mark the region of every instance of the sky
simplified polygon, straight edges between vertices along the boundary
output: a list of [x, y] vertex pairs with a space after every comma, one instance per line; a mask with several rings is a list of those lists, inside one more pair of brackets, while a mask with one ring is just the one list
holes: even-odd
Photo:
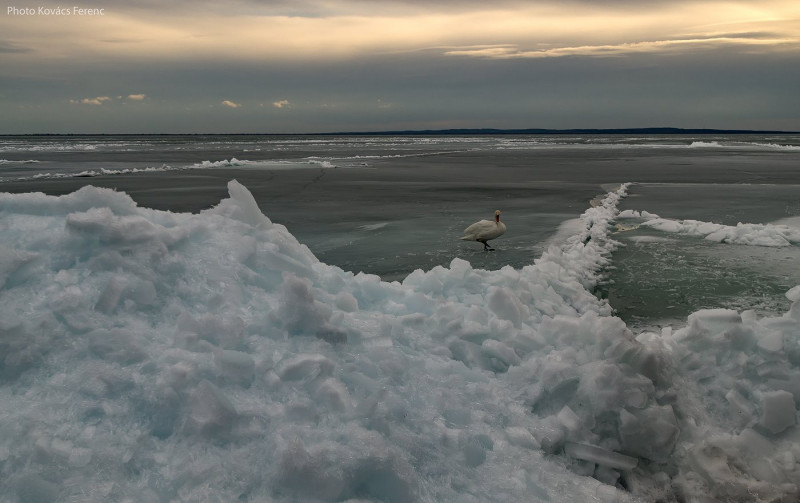
[[0, 134], [31, 133], [303, 133], [460, 128], [591, 128], [671, 127], [800, 131], [800, 3], [796, 0], [553, 0], [531, 1], [503, 0], [234, 0], [229, 2], [130, 0], [123, 2], [88, 0], [69, 4], [8, 0], [0, 9]]

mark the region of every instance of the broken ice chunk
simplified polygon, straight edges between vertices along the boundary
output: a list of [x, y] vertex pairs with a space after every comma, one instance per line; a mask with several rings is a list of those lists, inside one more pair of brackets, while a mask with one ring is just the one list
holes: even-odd
[[772, 442], [752, 429], [746, 428], [738, 435], [737, 440], [743, 451], [746, 451], [747, 457], [764, 458], [770, 458], [774, 457], [776, 449]]
[[507, 439], [510, 444], [529, 449], [538, 449], [540, 446], [538, 441], [534, 437], [528, 429], [521, 427], [508, 427], [505, 431]]
[[349, 393], [345, 385], [337, 379], [333, 378], [326, 378], [317, 389], [315, 395], [320, 402], [326, 405], [332, 410], [338, 412], [343, 412], [347, 410], [351, 401]]
[[575, 458], [593, 462], [606, 467], [624, 470], [630, 470], [637, 466], [638, 459], [618, 453], [596, 446], [581, 443], [567, 442], [565, 446], [565, 451], [568, 456]]
[[477, 467], [484, 463], [487, 457], [487, 450], [490, 451], [493, 449], [493, 442], [489, 436], [485, 434], [479, 434], [475, 435], [472, 435], [467, 439], [462, 449], [463, 451], [465, 464], [470, 467]]
[[796, 424], [796, 420], [795, 403], [793, 395], [787, 391], [779, 390], [780, 391], [766, 392], [762, 394], [762, 415], [759, 424], [770, 433], [777, 434]]
[[550, 416], [541, 421], [534, 424], [531, 432], [545, 453], [552, 454], [559, 452], [563, 445], [565, 434], [565, 430], [555, 416]]
[[784, 345], [784, 337], [782, 333], [775, 331], [770, 331], [758, 339], [757, 346], [765, 351], [773, 353], [781, 351]]
[[653, 406], [644, 410], [638, 410], [633, 413], [629, 412], [625, 409], [621, 409], [619, 430], [624, 450], [628, 453], [656, 461], [663, 462], [667, 460], [677, 441], [680, 431], [673, 409], [669, 404], [665, 406]]
[[607, 466], [601, 466], [598, 466], [594, 473], [594, 477], [598, 480], [610, 486], [615, 486], [620, 477], [620, 473], [617, 471]]
[[20, 502], [24, 503], [35, 502], [55, 501], [58, 497], [60, 490], [59, 485], [45, 480], [38, 475], [34, 474], [30, 475], [25, 475], [18, 480], [17, 485], [17, 494]]
[[221, 390], [206, 380], [202, 380], [191, 394], [189, 416], [186, 423], [187, 428], [192, 431], [214, 435], [228, 431], [237, 416], [236, 409], [230, 400], [223, 394]]
[[214, 362], [219, 373], [227, 379], [227, 380], [249, 386], [254, 377], [255, 363], [254, 359], [247, 353], [231, 350], [217, 350], [214, 355]]
[[495, 367], [499, 367], [495, 370], [506, 371], [510, 366], [519, 365], [521, 361], [519, 357], [516, 353], [513, 348], [501, 342], [492, 339], [488, 339], [482, 342], [482, 351], [486, 357], [495, 361]]
[[574, 433], [580, 429], [580, 419], [571, 408], [565, 405], [557, 415], [558, 421], [567, 428], [567, 430]]
[[742, 395], [737, 391], [732, 389], [724, 396], [731, 406], [731, 410], [740, 418], [740, 423], [746, 423], [752, 418], [753, 410], [752, 404]]
[[138, 334], [133, 331], [122, 328], [114, 328], [110, 330], [100, 328], [93, 331], [88, 334], [88, 348], [95, 355], [103, 359], [117, 362], [124, 365], [138, 362], [143, 360], [148, 356], [141, 341], [142, 339]]
[[785, 293], [786, 298], [791, 301], [794, 302], [800, 301], [800, 285], [799, 285], [792, 288]]
[[277, 371], [280, 378], [284, 381], [311, 381], [320, 376], [326, 376], [330, 375], [335, 367], [334, 362], [322, 355], [316, 354], [300, 354], [281, 361]]

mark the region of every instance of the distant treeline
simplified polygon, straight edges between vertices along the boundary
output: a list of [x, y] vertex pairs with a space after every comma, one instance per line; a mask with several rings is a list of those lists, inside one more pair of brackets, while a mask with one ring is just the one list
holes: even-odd
[[800, 132], [769, 130], [740, 130], [662, 127], [644, 128], [584, 129], [557, 129], [535, 128], [513, 129], [473, 128], [427, 130], [358, 131], [342, 132], [310, 133], [98, 133], [44, 133], [0, 134], [0, 137], [51, 137], [122, 136], [186, 136], [190, 137], [207, 136], [383, 136], [462, 135], [593, 135], [613, 135], [617, 134], [632, 135], [723, 135], [800, 134]]
[[590, 134], [615, 134], [638, 135], [666, 135], [679, 134], [683, 135], [716, 134], [796, 134], [798, 132], [762, 130], [740, 130], [688, 128], [656, 127], [649, 128], [626, 128], [604, 129], [551, 129], [537, 128], [515, 129], [468, 128], [456, 129], [426, 130], [410, 130], [367, 132], [347, 132], [323, 133], [330, 135], [437, 135], [544, 135], [577, 134], [585, 135]]

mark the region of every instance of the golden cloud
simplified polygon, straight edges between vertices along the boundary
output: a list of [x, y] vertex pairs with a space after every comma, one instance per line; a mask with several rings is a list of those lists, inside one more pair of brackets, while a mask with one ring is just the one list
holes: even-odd
[[466, 56], [479, 58], [498, 59], [539, 58], [574, 56], [610, 57], [646, 53], [672, 53], [705, 48], [710, 49], [726, 46], [738, 46], [744, 48], [750, 48], [769, 47], [775, 49], [782, 47], [798, 47], [798, 40], [791, 38], [751, 38], [740, 36], [728, 36], [726, 37], [708, 37], [700, 38], [646, 41], [617, 44], [591, 45], [557, 47], [537, 50], [522, 50], [516, 46], [478, 47], [470, 47], [446, 50], [443, 54], [451, 56]]
[[[101, 96], [93, 98], [85, 98], [79, 101], [82, 104], [97, 105], [101, 105], [105, 102], [110, 100], [111, 98], [107, 96]], [[73, 104], [78, 101], [72, 100]]]

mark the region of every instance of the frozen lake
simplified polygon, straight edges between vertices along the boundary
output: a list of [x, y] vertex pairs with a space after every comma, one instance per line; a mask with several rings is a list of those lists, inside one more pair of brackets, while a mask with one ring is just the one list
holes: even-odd
[[[377, 274], [386, 281], [401, 280], [416, 268], [427, 270], [461, 256], [477, 268], [492, 270], [507, 265], [518, 268], [531, 264], [547, 247], [569, 236], [571, 226], [593, 198], [624, 182], [636, 182], [620, 209], [644, 210], [669, 218], [721, 223], [768, 223], [800, 215], [799, 137], [795, 136], [562, 136], [298, 137], [287, 136], [8, 137], [0, 143], [0, 190], [66, 193], [88, 183], [127, 192], [143, 207], [195, 212], [216, 204], [225, 194], [225, 182], [235, 178], [249, 188], [267, 216], [284, 225], [322, 261], [350, 271]], [[641, 241], [642, 230], [618, 236], [628, 246], [618, 251], [609, 278], [615, 285], [606, 293], [621, 316], [635, 326], [684, 320], [686, 315], [702, 307], [756, 308], [762, 311], [785, 309], [784, 291], [798, 280], [794, 249], [769, 250], [724, 246], [689, 237], [664, 235], [664, 240]], [[490, 219], [495, 209], [501, 209], [509, 231], [494, 243], [497, 253], [484, 253], [481, 244], [458, 241], [464, 228], [478, 219]], [[663, 274], [649, 275], [652, 265], [661, 263]]]
[[[800, 394], [800, 254], [799, 137], [777, 137], [166, 137], [0, 137], [0, 399], [0, 501], [188, 501], [311, 502], [706, 501], [795, 501], [800, 493], [800, 428], [796, 417]], [[509, 232], [492, 242], [496, 252], [458, 239], [467, 225], [500, 209]]]

